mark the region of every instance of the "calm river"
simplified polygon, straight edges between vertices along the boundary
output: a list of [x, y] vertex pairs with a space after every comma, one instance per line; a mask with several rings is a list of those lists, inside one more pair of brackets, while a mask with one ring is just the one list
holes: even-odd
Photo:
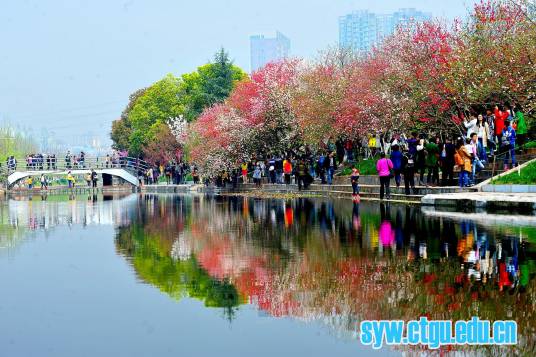
[[185, 195], [132, 195], [128, 196], [26, 197], [0, 202], [0, 356], [321, 356], [398, 355], [408, 351], [397, 347], [378, 351], [359, 343], [356, 326], [363, 319], [418, 319], [420, 315], [433, 319], [469, 319], [474, 315], [490, 320], [513, 319], [519, 323], [519, 346], [502, 349], [488, 349], [483, 352], [501, 355], [506, 353], [533, 355], [536, 342], [536, 222], [534, 217], [513, 217], [497, 214], [455, 214], [424, 211], [419, 207], [320, 199], [267, 200], [238, 197], [212, 197]]

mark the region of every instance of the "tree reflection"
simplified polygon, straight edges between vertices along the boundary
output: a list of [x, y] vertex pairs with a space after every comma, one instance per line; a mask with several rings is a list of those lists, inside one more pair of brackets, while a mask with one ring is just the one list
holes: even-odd
[[[140, 278], [176, 298], [187, 296], [203, 300], [206, 306], [223, 307], [230, 311], [241, 303], [250, 303], [273, 316], [290, 316], [306, 320], [319, 319], [330, 325], [338, 333], [352, 335], [361, 319], [397, 319], [408, 320], [426, 316], [430, 319], [469, 319], [474, 315], [490, 320], [513, 319], [519, 323], [520, 343], [517, 347], [508, 349], [509, 353], [530, 351], [535, 342], [534, 335], [536, 324], [534, 275], [536, 271], [531, 231], [521, 227], [523, 234], [512, 227], [483, 227], [467, 220], [459, 222], [443, 218], [425, 217], [418, 207], [361, 204], [357, 202], [303, 199], [289, 200], [263, 200], [233, 197], [202, 198], [145, 196], [136, 209], [134, 224], [120, 227], [116, 239], [118, 251], [129, 259]], [[489, 348], [495, 355], [505, 352], [499, 348]]]

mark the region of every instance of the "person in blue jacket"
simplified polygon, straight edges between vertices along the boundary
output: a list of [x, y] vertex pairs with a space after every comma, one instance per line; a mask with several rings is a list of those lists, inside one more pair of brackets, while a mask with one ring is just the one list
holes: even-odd
[[511, 122], [509, 120], [505, 120], [505, 125], [502, 131], [501, 140], [501, 147], [505, 152], [504, 166], [504, 170], [509, 170], [509, 162], [511, 158], [512, 168], [516, 166], [515, 151], [516, 133], [515, 129], [511, 126]]
[[398, 145], [393, 145], [392, 150], [390, 158], [393, 164], [394, 177], [395, 179], [396, 187], [399, 188], [400, 186], [401, 181], [402, 165], [403, 156]]

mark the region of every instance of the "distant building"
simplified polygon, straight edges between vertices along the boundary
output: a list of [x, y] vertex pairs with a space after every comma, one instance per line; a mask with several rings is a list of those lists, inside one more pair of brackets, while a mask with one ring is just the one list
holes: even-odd
[[280, 32], [276, 32], [276, 37], [272, 38], [267, 38], [262, 35], [250, 36], [251, 66], [251, 72], [255, 71], [272, 61], [280, 60], [289, 56], [290, 48], [290, 40]]
[[369, 51], [373, 46], [378, 44], [387, 36], [392, 35], [399, 26], [407, 26], [415, 22], [421, 22], [431, 20], [432, 14], [419, 11], [413, 8], [403, 8], [391, 14], [378, 14], [370, 12], [366, 10], [358, 11], [339, 17], [339, 45], [342, 47], [351, 48], [357, 51]]

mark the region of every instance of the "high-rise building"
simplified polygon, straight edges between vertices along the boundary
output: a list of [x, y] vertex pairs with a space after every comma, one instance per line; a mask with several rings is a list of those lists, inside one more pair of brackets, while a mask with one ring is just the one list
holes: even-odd
[[277, 30], [275, 38], [267, 38], [262, 35], [250, 36], [251, 70], [252, 72], [257, 70], [270, 62], [282, 59], [288, 57], [290, 50], [290, 40]]
[[373, 46], [378, 44], [386, 37], [394, 33], [399, 26], [408, 26], [415, 22], [421, 22], [431, 20], [432, 14], [419, 11], [413, 8], [403, 8], [391, 14], [377, 14], [365, 10], [356, 12], [339, 17], [339, 43], [341, 47], [345, 47], [364, 52], [369, 51]]

